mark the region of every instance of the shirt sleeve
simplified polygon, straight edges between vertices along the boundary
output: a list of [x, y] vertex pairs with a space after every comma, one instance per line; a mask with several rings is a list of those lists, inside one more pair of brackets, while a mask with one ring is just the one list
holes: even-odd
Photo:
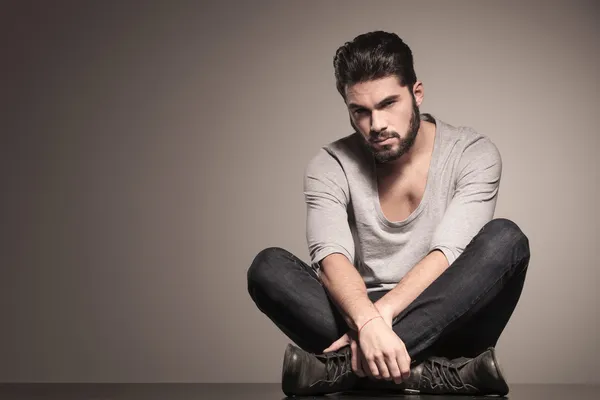
[[347, 208], [350, 202], [350, 197], [347, 179], [343, 169], [337, 160], [323, 148], [318, 153], [309, 163], [305, 170], [304, 185], [304, 193], [307, 210], [306, 223], [306, 236], [311, 262], [311, 266], [320, 277], [320, 263], [323, 258], [334, 253], [340, 253], [347, 257], [350, 262], [354, 264], [354, 242], [348, 220]]
[[481, 136], [471, 142], [465, 149], [458, 164], [458, 172], [454, 194], [444, 215], [433, 236], [430, 251], [439, 250], [443, 252], [450, 265], [461, 255], [465, 248], [486, 223], [492, 220], [496, 206], [502, 170], [502, 163], [501, 156], [496, 146], [487, 137]]

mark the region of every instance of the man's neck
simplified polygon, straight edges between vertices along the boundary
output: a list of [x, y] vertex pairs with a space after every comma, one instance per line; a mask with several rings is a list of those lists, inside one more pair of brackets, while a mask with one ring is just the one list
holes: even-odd
[[435, 124], [422, 120], [421, 119], [419, 128], [413, 145], [408, 152], [403, 155], [398, 159], [388, 163], [378, 165], [378, 170], [385, 175], [391, 174], [397, 172], [406, 168], [417, 161], [422, 157], [430, 154], [432, 144], [435, 134]]

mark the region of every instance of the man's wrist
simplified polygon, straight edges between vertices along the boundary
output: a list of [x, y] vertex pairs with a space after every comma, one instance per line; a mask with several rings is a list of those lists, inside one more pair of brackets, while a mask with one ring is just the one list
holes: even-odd
[[391, 304], [384, 298], [382, 298], [376, 302], [375, 306], [380, 314], [385, 318], [393, 319], [395, 316], [395, 310], [392, 304]]
[[352, 319], [354, 325], [353, 329], [358, 332], [362, 326], [370, 320], [374, 318], [382, 316], [377, 308], [372, 302], [370, 307], [366, 307]]

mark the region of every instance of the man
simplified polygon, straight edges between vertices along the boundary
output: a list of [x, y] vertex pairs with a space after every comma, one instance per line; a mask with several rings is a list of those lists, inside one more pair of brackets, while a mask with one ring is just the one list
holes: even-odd
[[283, 248], [271, 247], [258, 253], [248, 271], [248, 291], [256, 304], [298, 347], [289, 344], [284, 356], [282, 387], [286, 395], [315, 395], [359, 389], [385, 389], [420, 393], [508, 394], [508, 387], [495, 356], [495, 346], [521, 295], [530, 256], [528, 239], [513, 221], [493, 218], [503, 166], [499, 152], [490, 139], [470, 128], [453, 126], [418, 110], [424, 98], [424, 86], [415, 76], [411, 49], [395, 34], [378, 31], [360, 35], [337, 50], [334, 60], [336, 86], [348, 109], [350, 122], [355, 132], [321, 148], [307, 165], [303, 189], [307, 206], [307, 241], [311, 259], [310, 266]]

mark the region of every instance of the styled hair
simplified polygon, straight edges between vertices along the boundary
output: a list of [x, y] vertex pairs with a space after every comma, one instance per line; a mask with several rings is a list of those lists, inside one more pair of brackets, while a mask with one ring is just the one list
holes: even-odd
[[399, 80], [401, 86], [409, 86], [409, 91], [417, 79], [414, 69], [412, 52], [408, 45], [396, 34], [382, 31], [376, 31], [362, 34], [337, 49], [333, 60], [337, 90], [345, 100], [345, 88], [354, 84], [395, 75]]

